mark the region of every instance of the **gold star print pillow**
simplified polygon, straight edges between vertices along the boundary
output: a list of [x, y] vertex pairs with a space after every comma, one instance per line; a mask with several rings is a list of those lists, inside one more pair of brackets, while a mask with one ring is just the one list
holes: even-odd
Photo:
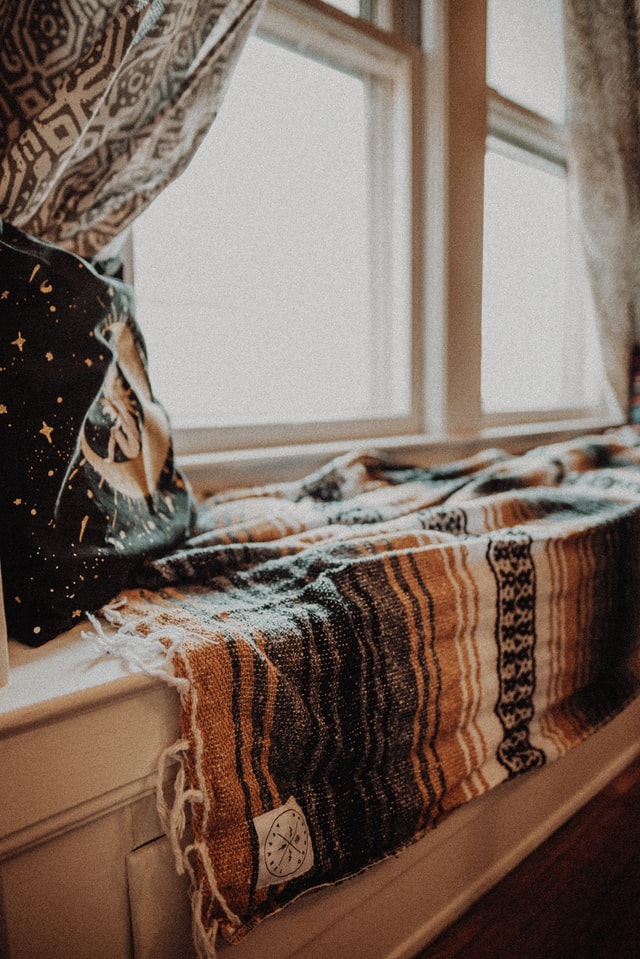
[[40, 645], [74, 624], [87, 611], [95, 610], [114, 597], [146, 558], [177, 546], [190, 526], [192, 503], [188, 488], [175, 467], [169, 422], [150, 387], [144, 341], [134, 318], [132, 289], [122, 282], [101, 276], [86, 260], [25, 234], [0, 220], [0, 540], [5, 606], [9, 635], [30, 645]]

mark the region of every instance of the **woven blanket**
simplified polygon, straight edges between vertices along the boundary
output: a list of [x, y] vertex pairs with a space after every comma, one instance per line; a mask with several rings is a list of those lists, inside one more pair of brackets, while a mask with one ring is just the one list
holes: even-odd
[[[159, 803], [181, 867], [192, 873], [195, 940], [200, 955], [214, 955], [217, 929], [230, 941], [239, 941], [256, 923], [310, 889], [347, 878], [415, 841], [461, 805], [500, 783], [556, 759], [605, 723], [636, 695], [640, 681], [640, 433], [630, 428], [513, 457], [496, 450], [444, 467], [425, 469], [400, 466], [374, 454], [346, 456], [299, 482], [215, 495], [200, 504], [197, 526], [185, 549], [149, 564], [143, 585], [125, 592], [107, 614], [118, 626], [117, 636], [140, 649], [162, 648], [180, 690], [182, 737], [164, 758], [179, 760], [174, 794]], [[188, 810], [193, 834], [180, 840]]]

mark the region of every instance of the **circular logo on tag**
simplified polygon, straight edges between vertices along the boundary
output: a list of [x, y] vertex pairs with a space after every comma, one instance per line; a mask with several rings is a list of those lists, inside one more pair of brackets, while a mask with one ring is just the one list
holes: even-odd
[[305, 861], [309, 847], [309, 836], [307, 826], [301, 814], [294, 809], [289, 808], [278, 815], [274, 821], [268, 834], [264, 849], [266, 867], [270, 874], [279, 879], [283, 879], [297, 872]]

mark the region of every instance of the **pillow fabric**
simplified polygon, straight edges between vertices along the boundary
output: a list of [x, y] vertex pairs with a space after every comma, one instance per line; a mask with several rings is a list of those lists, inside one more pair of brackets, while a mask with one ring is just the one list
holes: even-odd
[[175, 468], [169, 421], [163, 408], [156, 402], [149, 384], [145, 344], [134, 318], [132, 289], [120, 280], [103, 277], [89, 262], [0, 221], [0, 449], [1, 460], [0, 547], [8, 634], [30, 645], [40, 645], [75, 623], [86, 611], [96, 609], [116, 595], [145, 557], [179, 545], [191, 523], [192, 501], [187, 485]]

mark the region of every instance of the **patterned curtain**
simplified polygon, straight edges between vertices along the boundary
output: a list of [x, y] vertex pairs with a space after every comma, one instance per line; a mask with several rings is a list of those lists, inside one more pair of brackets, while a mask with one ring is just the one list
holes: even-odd
[[0, 217], [30, 233], [89, 258], [100, 253], [188, 163], [218, 111], [231, 72], [263, 0], [0, 0]]
[[[621, 410], [628, 409], [630, 363], [640, 341], [640, 0], [564, 0], [571, 163], [575, 176], [576, 204], [583, 249], [608, 377]], [[640, 414], [640, 406], [634, 401], [632, 384], [631, 418]]]

